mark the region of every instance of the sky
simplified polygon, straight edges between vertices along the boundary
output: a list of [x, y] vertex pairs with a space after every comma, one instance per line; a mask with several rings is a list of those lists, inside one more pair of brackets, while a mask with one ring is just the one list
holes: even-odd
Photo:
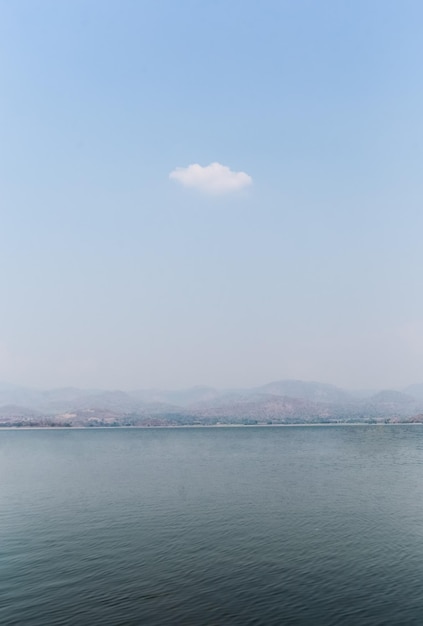
[[423, 381], [423, 136], [422, 25], [423, 4], [418, 0], [63, 0], [0, 0], [0, 382], [37, 387], [178, 388], [204, 384], [220, 387], [252, 386], [287, 378], [328, 382], [348, 388], [400, 388]]

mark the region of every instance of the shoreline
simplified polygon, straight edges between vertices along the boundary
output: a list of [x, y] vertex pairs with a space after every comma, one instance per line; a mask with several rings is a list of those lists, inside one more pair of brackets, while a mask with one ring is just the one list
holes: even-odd
[[383, 423], [372, 423], [355, 422], [353, 423], [309, 423], [287, 424], [238, 424], [178, 425], [156, 426], [8, 426], [0, 427], [0, 431], [18, 431], [22, 430], [29, 431], [41, 430], [62, 431], [87, 430], [91, 431], [100, 430], [114, 431], [123, 430], [167, 430], [196, 429], [248, 428], [273, 428], [336, 427], [359, 427], [404, 426], [423, 426], [423, 422], [405, 422]]

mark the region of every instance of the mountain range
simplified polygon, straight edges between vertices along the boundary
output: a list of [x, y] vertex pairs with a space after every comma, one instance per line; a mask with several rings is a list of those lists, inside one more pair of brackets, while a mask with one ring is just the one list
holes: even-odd
[[0, 426], [158, 426], [181, 425], [318, 423], [361, 422], [396, 422], [423, 421], [423, 384], [415, 384], [401, 390], [357, 391], [346, 390], [329, 384], [296, 380], [282, 380], [251, 388], [219, 390], [211, 387], [201, 386], [176, 391], [152, 389], [141, 389], [132, 391], [67, 388], [40, 390], [16, 386], [0, 385]]

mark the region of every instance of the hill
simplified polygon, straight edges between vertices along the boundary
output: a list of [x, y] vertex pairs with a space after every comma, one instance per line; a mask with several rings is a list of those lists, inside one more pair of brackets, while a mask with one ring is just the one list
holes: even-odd
[[395, 390], [382, 390], [370, 395], [348, 391], [329, 384], [297, 380], [272, 381], [262, 386], [235, 390], [220, 390], [210, 387], [195, 387], [183, 390], [154, 390], [114, 391], [86, 390], [71, 387], [48, 390], [37, 390], [18, 387], [0, 386], [0, 424], [5, 425], [48, 424], [89, 426], [110, 425], [157, 425], [162, 426], [180, 424], [306, 423], [314, 423], [408, 421], [423, 412], [423, 398], [410, 393], [414, 388], [418, 393], [421, 386], [414, 385], [407, 388], [407, 393]]

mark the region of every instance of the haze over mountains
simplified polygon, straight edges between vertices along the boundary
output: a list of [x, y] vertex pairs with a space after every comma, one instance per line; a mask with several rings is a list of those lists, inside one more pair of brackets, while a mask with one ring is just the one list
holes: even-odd
[[201, 386], [176, 391], [162, 390], [107, 391], [94, 389], [89, 390], [70, 387], [61, 389], [39, 390], [14, 386], [0, 385], [0, 424], [4, 426], [149, 426], [235, 424], [249, 424], [367, 422], [421, 421], [423, 410], [423, 384], [415, 384], [401, 390], [359, 391], [348, 391], [329, 384], [296, 380], [281, 380], [252, 388], [219, 390], [211, 387]]

